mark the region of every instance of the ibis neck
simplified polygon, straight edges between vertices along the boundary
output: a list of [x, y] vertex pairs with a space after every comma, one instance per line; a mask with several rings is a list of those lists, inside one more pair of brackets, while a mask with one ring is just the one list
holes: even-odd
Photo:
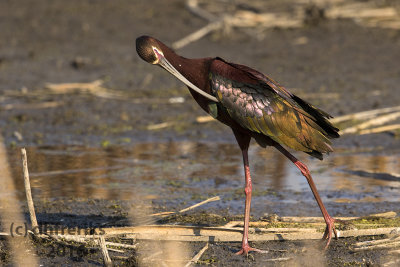
[[[212, 95], [211, 90], [209, 79], [210, 67], [212, 59], [210, 58], [194, 59], [190, 59], [182, 58], [181, 68], [178, 65], [178, 71], [190, 81], [200, 89], [208, 94]], [[195, 100], [201, 107], [204, 110], [209, 114], [209, 108], [210, 100], [195, 91], [189, 87], [188, 87], [191, 94]]]
[[[200, 89], [208, 94], [212, 94], [209, 79], [210, 66], [213, 59], [211, 58], [190, 59], [182, 57], [176, 54], [171, 50], [167, 51], [169, 52], [163, 51], [167, 59], [174, 67], [174, 68], [188, 80]], [[193, 90], [189, 87], [190, 92], [196, 101], [204, 110], [208, 112], [208, 105], [210, 100]]]
[[178, 56], [171, 61], [172, 65], [187, 79], [196, 86], [205, 92], [209, 94], [211, 91], [209, 81], [209, 71], [212, 58], [190, 59], [185, 58]]

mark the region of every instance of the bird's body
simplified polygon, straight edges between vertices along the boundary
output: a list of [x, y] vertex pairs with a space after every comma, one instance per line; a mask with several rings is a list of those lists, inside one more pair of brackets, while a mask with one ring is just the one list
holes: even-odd
[[226, 62], [221, 59], [217, 58], [212, 61], [210, 71], [210, 79], [212, 92], [221, 103], [219, 110], [224, 109], [228, 112], [229, 116], [237, 122], [253, 137], [263, 146], [270, 139], [278, 143], [299, 151], [303, 151], [316, 157], [322, 159], [322, 153], [332, 152], [330, 137], [338, 137], [337, 130], [325, 119], [330, 116], [324, 112], [313, 107], [309, 104], [289, 92], [284, 88], [266, 76], [248, 67], [241, 65]]
[[265, 75], [247, 66], [227, 62], [220, 58], [187, 59], [178, 55], [162, 43], [151, 37], [143, 36], [137, 39], [137, 53], [147, 62], [160, 65], [187, 85], [192, 95], [201, 108], [213, 117], [231, 128], [243, 153], [246, 181], [245, 194], [246, 192], [245, 222], [242, 249], [238, 254], [247, 254], [252, 249], [248, 244], [248, 224], [250, 211], [251, 191], [251, 182], [247, 152], [250, 140], [254, 138], [262, 147], [273, 146], [290, 159], [301, 171], [307, 179], [324, 216], [327, 226], [325, 234], [329, 242], [334, 228], [333, 224], [334, 220], [330, 217], [322, 203], [308, 170], [306, 166], [289, 153], [282, 145], [298, 151], [302, 151], [322, 160], [323, 154], [332, 151], [330, 139], [339, 137], [338, 130], [327, 120], [330, 116], [323, 111], [314, 107], [310, 104], [293, 94]]

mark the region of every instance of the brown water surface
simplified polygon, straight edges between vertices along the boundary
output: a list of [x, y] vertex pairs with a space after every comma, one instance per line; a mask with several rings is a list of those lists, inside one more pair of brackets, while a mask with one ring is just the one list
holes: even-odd
[[[115, 146], [104, 149], [83, 147], [27, 147], [30, 174], [34, 198], [45, 199], [74, 198], [118, 200], [151, 199], [154, 201], [175, 207], [188, 205], [215, 195], [220, 195], [223, 201], [209, 205], [218, 208], [227, 208], [236, 213], [240, 213], [242, 208], [244, 179], [241, 154], [236, 144], [224, 143], [171, 142], [167, 143], [140, 143], [129, 147]], [[400, 162], [397, 155], [379, 155], [364, 153], [339, 152], [327, 156], [323, 161], [313, 159], [304, 154], [296, 154], [309, 168], [325, 203], [394, 202], [400, 202]], [[304, 202], [315, 203], [306, 180], [292, 163], [272, 148], [264, 149], [254, 145], [249, 152], [253, 182], [253, 209], [272, 212], [284, 203], [299, 205]], [[13, 174], [20, 199], [24, 201], [24, 196], [19, 149], [9, 150]]]

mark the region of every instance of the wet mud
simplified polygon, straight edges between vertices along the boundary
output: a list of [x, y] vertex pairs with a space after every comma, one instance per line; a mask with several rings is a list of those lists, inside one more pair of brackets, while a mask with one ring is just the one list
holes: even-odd
[[[72, 227], [124, 226], [133, 225], [131, 214], [142, 208], [151, 212], [176, 211], [216, 195], [221, 196], [221, 201], [209, 203], [184, 215], [172, 217], [164, 222], [182, 224], [223, 225], [227, 222], [241, 219], [244, 203], [241, 155], [230, 129], [216, 122], [199, 123], [195, 118], [205, 115], [193, 100], [184, 86], [164, 71], [143, 62], [136, 54], [134, 47], [135, 38], [143, 34], [152, 35], [169, 44], [204, 26], [205, 22], [185, 9], [184, 1], [34, 1], [1, 1], [0, 7], [0, 125], [20, 203], [28, 218], [22, 179], [19, 148], [27, 147], [32, 190], [39, 223]], [[250, 36], [237, 29], [227, 34], [216, 32], [177, 51], [187, 57], [219, 56], [227, 60], [251, 66], [269, 75], [296, 94], [335, 116], [371, 109], [395, 106], [400, 104], [400, 70], [397, 65], [400, 54], [400, 34], [399, 30], [363, 27], [350, 20], [322, 20], [315, 25], [292, 29], [267, 29], [259, 36]], [[388, 211], [400, 212], [400, 161], [400, 131], [386, 133], [344, 136], [334, 142], [335, 151], [321, 162], [299, 153], [294, 154], [308, 165], [324, 202], [332, 216], [359, 216]], [[316, 241], [299, 242], [277, 241], [254, 243], [256, 247], [271, 251], [267, 254], [253, 254], [247, 258], [235, 256], [239, 243], [213, 243], [200, 260], [199, 266], [323, 266], [378, 266], [392, 260], [386, 249], [354, 253], [349, 249], [353, 243], [377, 237], [335, 239], [327, 251], [322, 251], [323, 244]], [[305, 178], [285, 158], [271, 148], [263, 150], [253, 143], [249, 153], [254, 185], [252, 208], [252, 221], [271, 214], [282, 216], [321, 216]], [[43, 265], [102, 265], [101, 253], [86, 248], [57, 254], [51, 251], [56, 245], [37, 242], [35, 248]], [[107, 97], [80, 91], [55, 93], [46, 87], [47, 83], [86, 83], [100, 79], [104, 81], [104, 87], [119, 93], [120, 97]], [[133, 266], [143, 263], [139, 254], [131, 253], [115, 263]], [[2, 263], [10, 264], [11, 258], [6, 243], [2, 238], [0, 254]], [[190, 243], [191, 258], [204, 244]], [[150, 131], [149, 125], [168, 122], [170, 126]], [[144, 242], [140, 251], [152, 251], [152, 243]], [[275, 262], [271, 259], [289, 257], [287, 261]], [[276, 1], [269, 1], [272, 8], [280, 6]], [[184, 97], [179, 101], [169, 101], [174, 97]], [[47, 107], [42, 103], [54, 103]]]

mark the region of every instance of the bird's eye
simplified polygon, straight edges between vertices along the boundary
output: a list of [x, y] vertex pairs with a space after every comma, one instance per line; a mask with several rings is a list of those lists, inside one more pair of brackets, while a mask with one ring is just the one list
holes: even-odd
[[159, 58], [164, 56], [162, 51], [156, 48], [157, 47], [152, 47], [153, 50], [155, 54], [157, 59], [161, 59]]

